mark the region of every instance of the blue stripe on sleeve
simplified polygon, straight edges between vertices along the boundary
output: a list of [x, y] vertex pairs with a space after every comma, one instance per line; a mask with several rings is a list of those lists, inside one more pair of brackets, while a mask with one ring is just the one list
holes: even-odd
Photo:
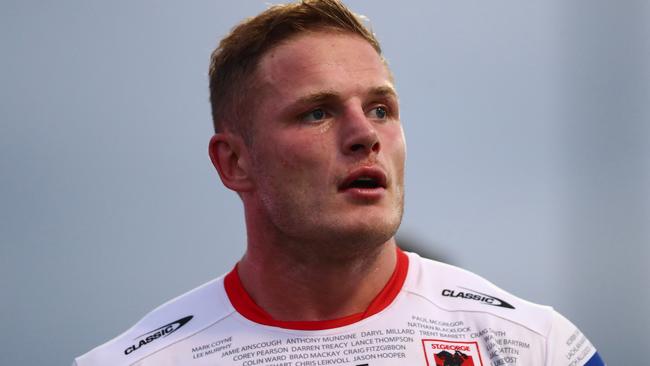
[[601, 358], [597, 352], [589, 359], [589, 361], [583, 366], [606, 366], [604, 362]]

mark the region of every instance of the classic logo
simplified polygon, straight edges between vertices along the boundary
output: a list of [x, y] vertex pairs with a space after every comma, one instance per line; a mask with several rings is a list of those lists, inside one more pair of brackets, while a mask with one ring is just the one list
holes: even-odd
[[429, 339], [422, 339], [426, 361], [428, 366], [483, 366], [482, 360], [478, 348], [477, 342], [470, 342], [452, 341]]
[[505, 301], [490, 295], [469, 289], [461, 287], [458, 288], [462, 289], [466, 291], [459, 291], [448, 289], [443, 289], [441, 295], [447, 297], [461, 298], [478, 301], [484, 304], [489, 305], [512, 309], [515, 309], [515, 307]]
[[124, 354], [128, 355], [134, 351], [147, 344], [153, 341], [162, 337], [165, 337], [174, 332], [190, 321], [194, 317], [190, 315], [162, 326], [158, 328], [134, 338], [135, 343], [124, 350]]

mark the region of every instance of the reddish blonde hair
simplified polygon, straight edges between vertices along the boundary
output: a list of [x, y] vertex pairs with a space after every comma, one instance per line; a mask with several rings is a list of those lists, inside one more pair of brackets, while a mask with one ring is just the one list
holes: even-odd
[[374, 34], [363, 23], [360, 17], [352, 12], [338, 0], [304, 0], [300, 2], [273, 6], [256, 16], [245, 20], [233, 28], [212, 53], [209, 72], [210, 101], [215, 132], [229, 130], [240, 134], [250, 141], [248, 122], [250, 111], [254, 108], [252, 103], [247, 100], [255, 82], [255, 72], [262, 57], [271, 49], [297, 35], [310, 31], [332, 31], [345, 32], [363, 37], [381, 56], [381, 47]]

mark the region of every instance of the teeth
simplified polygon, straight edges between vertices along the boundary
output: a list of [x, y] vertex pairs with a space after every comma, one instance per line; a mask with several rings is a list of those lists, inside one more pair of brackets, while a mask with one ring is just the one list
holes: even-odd
[[361, 177], [355, 180], [358, 180], [356, 181], [369, 182], [374, 180], [374, 179], [367, 177]]

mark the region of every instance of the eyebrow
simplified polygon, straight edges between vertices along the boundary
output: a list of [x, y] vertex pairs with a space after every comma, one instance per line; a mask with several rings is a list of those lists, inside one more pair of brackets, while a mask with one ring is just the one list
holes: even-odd
[[[340, 99], [339, 94], [333, 91], [327, 90], [319, 92], [313, 93], [299, 98], [293, 105], [316, 104], [322, 103], [328, 101]], [[378, 97], [376, 96], [388, 97], [392, 97], [397, 98], [397, 94], [394, 88], [391, 86], [384, 85], [370, 88], [366, 94], [369, 96]]]
[[332, 91], [323, 91], [314, 93], [304, 96], [300, 97], [293, 105], [317, 104], [327, 101], [339, 99], [339, 95]]
[[393, 87], [392, 86], [384, 85], [385, 86], [380, 86], [372, 88], [370, 90], [368, 94], [374, 96], [384, 96], [397, 98], [397, 93]]

